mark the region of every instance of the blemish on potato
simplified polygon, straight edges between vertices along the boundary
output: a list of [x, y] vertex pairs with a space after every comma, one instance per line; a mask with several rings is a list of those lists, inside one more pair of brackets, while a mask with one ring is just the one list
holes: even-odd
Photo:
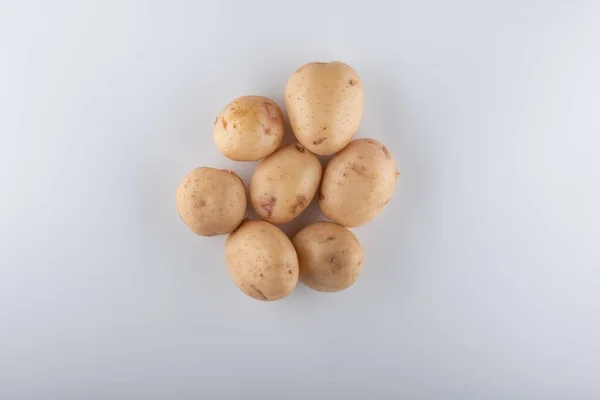
[[357, 173], [361, 175], [365, 175], [366, 174], [368, 170], [367, 169], [364, 165], [359, 165], [355, 163], [352, 163], [351, 165], [351, 169]]
[[323, 143], [323, 142], [327, 140], [327, 138], [323, 137], [318, 139], [314, 141], [313, 140], [313, 145], [319, 145]]
[[383, 146], [382, 144], [381, 149], [384, 153], [387, 158], [390, 159], [391, 159], [391, 155], [388, 148], [384, 145]]
[[296, 201], [291, 208], [292, 209], [292, 213], [295, 214], [299, 211], [303, 210], [306, 205], [308, 200], [307, 199], [304, 195], [298, 195], [296, 199]]
[[278, 116], [273, 104], [268, 102], [265, 102], [263, 103], [267, 113], [269, 119], [273, 120], [277, 120]]
[[223, 128], [226, 129], [227, 129], [227, 125], [228, 125], [227, 121], [223, 116], [221, 120]]
[[305, 152], [305, 148], [301, 145], [300, 144], [296, 144], [295, 147], [299, 152], [303, 153]]
[[269, 202], [265, 203], [262, 203], [260, 206], [267, 214], [270, 218], [272, 216], [273, 210], [276, 203], [276, 198], [272, 196], [271, 195]]
[[252, 292], [253, 297], [260, 298], [258, 299], [264, 300], [268, 300], [266, 296], [258, 289], [253, 285], [250, 285], [251, 290], [253, 293]]

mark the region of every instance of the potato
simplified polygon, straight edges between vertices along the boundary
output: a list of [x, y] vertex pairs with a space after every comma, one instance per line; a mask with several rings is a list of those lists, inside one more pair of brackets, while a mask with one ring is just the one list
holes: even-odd
[[343, 290], [351, 286], [357, 279], [362, 269], [364, 262], [364, 254], [363, 249], [357, 237], [349, 230], [335, 223], [322, 221], [307, 226], [295, 235], [292, 241], [298, 256], [300, 272], [300, 280], [309, 287], [316, 290], [326, 292], [335, 292]]
[[261, 219], [277, 224], [289, 222], [305, 210], [312, 200], [319, 186], [322, 174], [322, 166], [317, 157], [299, 144], [292, 144], [279, 149], [261, 162], [254, 171], [250, 184], [250, 199], [253, 207]]
[[176, 198], [176, 208], [182, 220], [195, 233], [202, 236], [211, 236], [230, 233], [240, 224], [246, 214], [247, 201], [245, 188], [241, 179], [233, 171], [203, 167], [192, 170], [184, 177], [177, 189]]
[[267, 97], [255, 96], [244, 96], [234, 100], [225, 107], [217, 117], [214, 123], [214, 140], [219, 149], [227, 158], [238, 161], [253, 161], [262, 159], [273, 152], [279, 147], [284, 135], [284, 120], [281, 110], [275, 102]]
[[257, 221], [246, 221], [235, 231], [231, 233], [227, 239], [225, 247], [226, 262], [228, 270], [234, 283], [247, 295], [259, 300], [278, 300], [288, 295], [296, 286], [299, 273], [298, 261], [296, 252], [290, 240], [279, 228], [265, 221], [255, 220]]
[[319, 205], [321, 210], [326, 217], [346, 227], [354, 227], [362, 225], [372, 220], [380, 213], [391, 198], [395, 188], [397, 174], [395, 161], [388, 149], [378, 141], [371, 139], [358, 139], [353, 141], [345, 148], [331, 159], [324, 172], [319, 199]]
[[319, 62], [313, 62], [303, 66], [292, 75], [287, 84], [285, 92], [285, 102], [291, 126], [296, 137], [306, 148], [318, 155], [329, 155], [339, 151], [347, 145], [357, 130], [363, 112], [364, 94], [361, 80], [355, 71], [349, 66], [340, 62], [323, 63]]

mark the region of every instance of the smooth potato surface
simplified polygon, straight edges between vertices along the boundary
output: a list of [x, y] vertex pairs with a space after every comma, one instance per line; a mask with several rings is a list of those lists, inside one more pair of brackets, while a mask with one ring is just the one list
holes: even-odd
[[227, 239], [225, 247], [226, 264], [231, 277], [240, 290], [249, 296], [259, 300], [278, 300], [288, 295], [296, 286], [299, 273], [298, 261], [296, 252], [290, 240], [279, 228], [265, 221], [256, 220], [243, 222], [237, 230], [231, 233]]
[[245, 216], [247, 204], [246, 192], [242, 181], [233, 171], [204, 167], [192, 170], [184, 177], [177, 189], [176, 196], [176, 206], [178, 213], [185, 224], [195, 233], [202, 236], [211, 236], [230, 233], [239, 225]]
[[295, 235], [292, 241], [298, 256], [300, 272], [300, 280], [308, 286], [318, 291], [335, 292], [343, 290], [349, 287], [357, 280], [364, 263], [364, 254], [363, 249], [357, 237], [347, 229], [335, 223], [329, 222], [318, 222], [307, 226]]
[[218, 148], [227, 158], [238, 161], [253, 161], [262, 159], [273, 152], [279, 147], [284, 135], [284, 122], [282, 113], [278, 105], [272, 100], [266, 97], [258, 96], [244, 96], [234, 100], [225, 107], [216, 118], [214, 125], [214, 139]]
[[289, 222], [305, 210], [312, 200], [319, 186], [322, 174], [322, 166], [317, 157], [299, 144], [292, 144], [279, 149], [261, 162], [257, 167], [252, 176], [250, 186], [250, 199], [253, 207], [261, 219], [277, 224]]
[[385, 207], [393, 195], [397, 178], [396, 163], [389, 150], [381, 143], [373, 139], [358, 139], [353, 141], [346, 147], [332, 158], [324, 171], [319, 199], [319, 205], [321, 210], [326, 217], [346, 227], [354, 227], [362, 225], [374, 219]]
[[357, 73], [350, 66], [340, 62], [321, 63], [314, 62], [305, 65], [296, 71], [289, 80], [286, 86], [285, 97], [286, 107], [292, 129], [299, 142], [312, 152], [319, 155], [331, 155], [346, 146], [358, 129], [363, 110], [364, 94], [362, 83]]

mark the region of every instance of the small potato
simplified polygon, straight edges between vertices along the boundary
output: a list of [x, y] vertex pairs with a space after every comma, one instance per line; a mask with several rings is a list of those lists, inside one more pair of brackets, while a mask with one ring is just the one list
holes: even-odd
[[250, 199], [254, 209], [260, 218], [275, 224], [285, 223], [292, 220], [305, 210], [312, 200], [319, 186], [322, 174], [322, 165], [316, 156], [299, 144], [292, 144], [279, 149], [261, 162], [253, 173], [250, 184]]
[[307, 226], [295, 235], [292, 241], [298, 256], [300, 271], [300, 280], [312, 289], [325, 292], [335, 292], [343, 290], [351, 286], [357, 279], [364, 263], [364, 254], [362, 246], [355, 235], [347, 229], [337, 224], [330, 222], [318, 222]]
[[185, 224], [195, 233], [202, 236], [211, 236], [230, 233], [240, 224], [246, 214], [247, 201], [245, 188], [241, 179], [233, 171], [202, 167], [193, 170], [184, 177], [177, 189], [176, 198], [176, 205], [178, 213]]
[[247, 295], [259, 300], [278, 300], [288, 295], [296, 286], [299, 273], [298, 261], [296, 252], [290, 240], [279, 228], [265, 221], [256, 220], [243, 222], [237, 230], [231, 233], [227, 239], [225, 247], [226, 264], [231, 277], [235, 284]]
[[331, 159], [324, 172], [319, 199], [319, 205], [321, 210], [326, 217], [346, 227], [356, 227], [364, 224], [375, 218], [383, 209], [392, 197], [395, 187], [397, 175], [395, 160], [387, 148], [378, 141], [371, 139], [356, 139]]
[[286, 107], [293, 132], [301, 144], [314, 153], [320, 155], [329, 155], [339, 151], [346, 146], [357, 131], [363, 111], [364, 93], [361, 81], [355, 70], [350, 66], [340, 62], [323, 63], [318, 61], [303, 66], [293, 74], [286, 85], [285, 96]]
[[225, 107], [217, 117], [214, 123], [214, 139], [218, 148], [227, 158], [237, 161], [253, 161], [262, 159], [273, 152], [279, 147], [284, 135], [284, 120], [281, 110], [275, 102], [267, 97], [255, 96], [244, 96], [234, 100]]

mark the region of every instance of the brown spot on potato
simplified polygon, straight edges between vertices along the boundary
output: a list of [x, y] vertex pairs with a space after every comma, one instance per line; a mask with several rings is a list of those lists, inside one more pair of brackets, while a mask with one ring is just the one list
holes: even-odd
[[301, 145], [300, 144], [296, 144], [295, 147], [299, 152], [303, 153], [305, 152], [305, 148]]
[[207, 202], [203, 199], [202, 198], [199, 202], [199, 206], [201, 207], [205, 207], [207, 204]]
[[335, 239], [335, 236], [332, 235], [327, 237], [319, 243], [323, 244], [327, 243]]
[[264, 130], [264, 133], [267, 135], [271, 135], [271, 129], [270, 127], [266, 127]]
[[348, 80], [348, 84], [351, 86], [353, 86], [357, 84], [359, 80], [351, 78]]
[[352, 170], [360, 175], [364, 175], [366, 174], [368, 170], [367, 169], [364, 165], [359, 165], [355, 163], [352, 163], [350, 167]]
[[227, 121], [223, 116], [221, 120], [223, 128], [226, 129], [227, 129], [227, 125], [228, 125]]
[[319, 193], [319, 197], [318, 195], [319, 200], [324, 200], [325, 198], [325, 196], [321, 193]]
[[306, 197], [303, 195], [298, 195], [296, 198], [296, 202], [292, 205], [291, 209], [293, 214], [295, 214], [300, 211], [303, 210], [306, 205], [308, 201]]
[[327, 138], [320, 138], [318, 139], [314, 141], [313, 140], [313, 145], [319, 145], [323, 143], [323, 142], [327, 140]]
[[260, 206], [267, 214], [270, 218], [272, 216], [273, 210], [276, 203], [276, 198], [272, 196], [271, 195], [269, 202], [265, 203], [262, 203]]
[[290, 268], [288, 271], [288, 274], [292, 274], [293, 272]]

